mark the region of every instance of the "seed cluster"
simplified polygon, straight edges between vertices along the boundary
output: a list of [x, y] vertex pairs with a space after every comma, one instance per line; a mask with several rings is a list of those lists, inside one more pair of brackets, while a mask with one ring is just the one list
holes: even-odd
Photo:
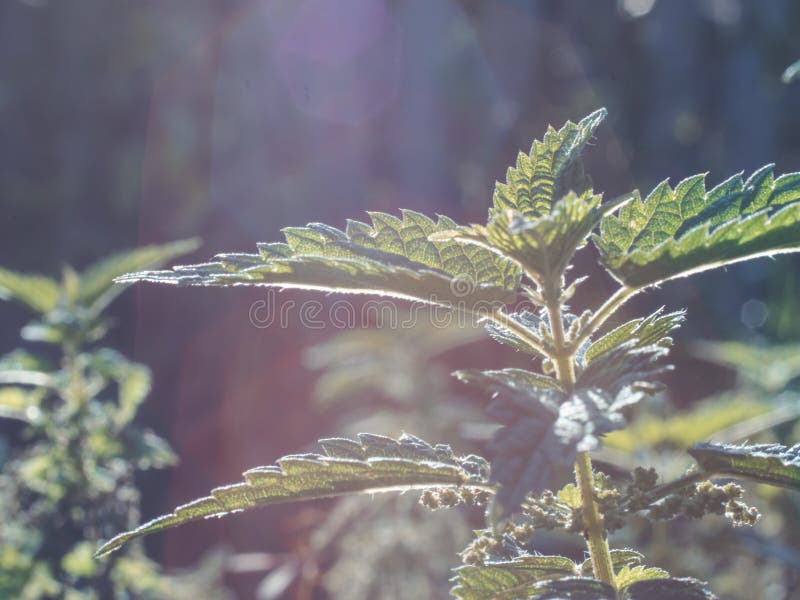
[[485, 506], [489, 500], [489, 492], [477, 488], [464, 486], [457, 488], [430, 488], [423, 491], [419, 500], [422, 505], [432, 510], [436, 510], [455, 507], [461, 504], [469, 506]]

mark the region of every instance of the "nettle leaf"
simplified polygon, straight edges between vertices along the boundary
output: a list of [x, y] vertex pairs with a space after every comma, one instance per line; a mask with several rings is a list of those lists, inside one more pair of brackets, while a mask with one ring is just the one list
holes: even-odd
[[[613, 570], [616, 572], [624, 568], [638, 565], [644, 560], [644, 556], [640, 553], [636, 551], [628, 549], [611, 549], [610, 553]], [[593, 570], [591, 559], [587, 559], [580, 565], [580, 575], [589, 577], [592, 576]]]
[[[534, 390], [545, 394], [549, 392], [558, 392], [563, 396], [565, 390], [557, 380], [551, 377], [527, 370], [515, 368], [509, 368], [500, 370], [460, 370], [452, 373], [462, 382], [480, 386], [495, 393], [511, 393], [518, 394], [524, 398], [529, 397]], [[549, 406], [555, 406], [551, 402]]]
[[669, 573], [663, 569], [651, 567], [647, 567], [643, 565], [628, 566], [624, 566], [615, 573], [615, 586], [619, 589], [624, 589], [637, 582], [658, 579], [664, 579], [669, 578]]
[[703, 470], [711, 474], [721, 474], [750, 479], [777, 486], [800, 490], [800, 444], [788, 447], [777, 444], [744, 445], [740, 446], [708, 443], [699, 443], [692, 446], [688, 451]]
[[577, 250], [584, 246], [589, 235], [601, 221], [602, 217], [631, 199], [626, 197], [601, 205], [602, 196], [594, 194], [590, 189], [579, 195], [573, 192], [553, 201], [551, 212], [532, 218], [511, 209], [492, 218], [487, 226], [473, 225], [437, 235], [436, 239], [453, 239], [468, 244], [475, 244], [496, 252], [516, 262], [530, 274], [541, 280], [557, 281], [567, 268]]
[[143, 281], [187, 285], [221, 286], [238, 285], [270, 286], [340, 292], [381, 295], [474, 311], [515, 300], [520, 277], [517, 265], [485, 249], [452, 241], [429, 241], [431, 234], [459, 227], [451, 219], [441, 216], [436, 222], [416, 212], [404, 210], [400, 219], [386, 213], [370, 212], [371, 224], [348, 220], [346, 232], [318, 223], [283, 230], [287, 242], [258, 244], [259, 254], [221, 254], [207, 264], [174, 267], [172, 271], [146, 271], [122, 277], [119, 281]]
[[[489, 447], [492, 458], [491, 480], [500, 486], [488, 514], [497, 523], [516, 512], [528, 493], [537, 493], [554, 484], [555, 474], [573, 464], [577, 452], [597, 450], [603, 435], [626, 427], [624, 410], [659, 388], [652, 381], [668, 367], [658, 363], [671, 340], [668, 335], [683, 319], [682, 313], [663, 314], [658, 311], [651, 316], [628, 323], [596, 343], [588, 361], [579, 357], [576, 387], [570, 394], [553, 378], [520, 369], [508, 369], [488, 371], [459, 371], [454, 374], [464, 382], [480, 386], [493, 394], [487, 412], [504, 426], [494, 433]], [[548, 324], [544, 318], [533, 313], [522, 313], [508, 316], [529, 331], [537, 331]], [[508, 344], [526, 350], [524, 339], [510, 329], [493, 325], [493, 335]], [[568, 326], [573, 315], [567, 315], [564, 320]]]
[[621, 590], [621, 600], [718, 600], [717, 596], [707, 589], [707, 584], [692, 578], [658, 578], [645, 581], [639, 581]]
[[613, 410], [611, 398], [599, 390], [579, 388], [568, 395], [561, 391], [530, 388], [525, 395], [510, 383], [505, 392], [493, 381], [496, 396], [488, 408], [489, 414], [504, 425], [494, 435], [489, 446], [492, 457], [491, 466], [491, 481], [500, 485], [490, 510], [490, 518], [497, 523], [517, 511], [528, 494], [539, 492], [552, 485], [556, 472], [571, 467], [578, 451], [590, 451], [598, 448], [602, 434], [624, 427], [625, 421], [623, 415]]
[[670, 333], [685, 321], [685, 311], [679, 311], [663, 314], [663, 307], [647, 317], [632, 320], [620, 326], [606, 334], [590, 345], [583, 356], [583, 360], [587, 364], [632, 340], [636, 340], [636, 347], [658, 346], [665, 347], [671, 346], [672, 340]]
[[19, 273], [0, 268], [0, 299], [11, 300], [16, 300], [38, 313], [44, 314], [52, 310], [57, 303], [59, 292], [59, 284], [54, 280], [45, 276]]
[[623, 207], [617, 216], [607, 215], [601, 222], [600, 234], [593, 237], [604, 264], [614, 277], [629, 287], [640, 288], [751, 258], [800, 250], [800, 173], [790, 173], [777, 178], [773, 178], [773, 165], [766, 165], [744, 182], [740, 173], [706, 192], [705, 174], [689, 177], [673, 188], [664, 180], [644, 201], [636, 200]]
[[497, 182], [493, 198], [493, 206], [489, 212], [490, 220], [504, 214], [510, 209], [526, 218], [533, 219], [549, 214], [555, 201], [566, 195], [571, 190], [580, 195], [591, 187], [591, 181], [584, 175], [579, 159], [581, 152], [607, 114], [606, 109], [599, 109], [575, 124], [569, 120], [559, 131], [549, 127], [542, 141], [534, 140], [529, 154], [519, 152], [516, 165], [508, 169], [505, 183]]
[[453, 586], [451, 590], [452, 595], [463, 600], [514, 600], [518, 598], [528, 598], [533, 592], [537, 582], [548, 581], [558, 578], [575, 576], [578, 569], [572, 560], [559, 556], [521, 556], [512, 560], [488, 562], [482, 565], [465, 565], [456, 569], [452, 580]]
[[320, 440], [325, 454], [290, 455], [278, 460], [275, 466], [256, 467], [244, 473], [245, 482], [213, 489], [210, 496], [177, 507], [173, 513], [155, 519], [133, 530], [116, 536], [98, 550], [97, 555], [102, 556], [117, 549], [130, 540], [161, 530], [204, 518], [215, 517], [267, 505], [361, 493], [372, 493], [430, 488], [455, 487], [466, 485], [487, 487], [487, 466], [484, 460], [477, 456], [457, 457], [447, 445], [432, 446], [416, 437], [405, 435], [396, 440], [383, 436], [360, 434], [358, 441], [340, 438]]

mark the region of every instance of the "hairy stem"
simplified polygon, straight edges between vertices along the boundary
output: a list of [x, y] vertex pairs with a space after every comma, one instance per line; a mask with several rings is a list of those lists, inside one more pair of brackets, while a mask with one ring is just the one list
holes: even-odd
[[[614, 587], [614, 572], [602, 518], [594, 498], [594, 485], [591, 460], [588, 452], [579, 452], [575, 464], [576, 483], [580, 492], [584, 530], [595, 577]], [[567, 390], [572, 390], [576, 382], [574, 363], [574, 354], [576, 345], [568, 345], [565, 338], [560, 300], [563, 291], [560, 284], [551, 284], [543, 289], [543, 296], [547, 308], [554, 348], [552, 357], [557, 378]]]
[[588, 452], [579, 452], [575, 464], [576, 481], [580, 492], [585, 535], [595, 577], [615, 588], [613, 566], [609, 547], [606, 537], [602, 517], [599, 512], [598, 506], [594, 499], [594, 484], [591, 459]]

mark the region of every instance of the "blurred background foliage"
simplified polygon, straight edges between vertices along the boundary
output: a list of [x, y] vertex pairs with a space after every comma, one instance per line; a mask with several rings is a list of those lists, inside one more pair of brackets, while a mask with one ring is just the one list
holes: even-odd
[[[277, 239], [278, 227], [322, 220], [338, 227], [367, 210], [442, 212], [464, 223], [484, 219], [494, 181], [544, 127], [607, 106], [611, 117], [585, 159], [598, 188], [611, 196], [709, 170], [711, 183], [773, 161], [780, 172], [800, 170], [800, 82], [782, 83], [781, 75], [800, 55], [800, 4], [791, 0], [600, 0], [590, 3], [573, 0], [349, 0], [346, 9], [328, 1], [216, 0], [146, 4], [107, 0], [10, 0], [0, 4], [0, 263], [13, 270], [58, 273], [66, 263], [81, 268], [120, 248], [201, 235], [204, 247], [186, 259], [203, 259], [216, 251], [252, 250], [256, 242]], [[118, 322], [104, 343], [153, 368], [153, 391], [139, 412], [143, 423], [164, 434], [184, 463], [179, 469], [137, 474], [145, 517], [161, 513], [256, 464], [264, 464], [319, 437], [345, 433], [334, 411], [315, 405], [314, 378], [303, 363], [304, 349], [331, 338], [336, 328], [304, 328], [298, 306], [311, 295], [287, 292], [270, 297], [253, 290], [185, 290], [142, 286], [123, 295], [107, 313]], [[700, 399], [737, 388], [735, 370], [707, 363], [691, 341], [701, 339], [737, 340], [747, 345], [800, 342], [798, 259], [785, 257], [741, 265], [667, 286], [631, 305], [630, 315], [659, 306], [687, 307], [689, 321], [672, 356], [677, 368], [668, 381], [671, 410], [690, 410]], [[295, 552], [309, 543], [301, 519], [330, 503], [280, 508], [167, 533], [145, 542], [150, 555], [171, 569], [195, 563], [206, 548], [221, 540], [242, 555], [228, 578], [244, 597], [251, 597], [278, 555]], [[359, 418], [389, 417], [389, 433], [416, 432], [420, 415], [403, 408], [396, 389], [364, 388]], [[436, 357], [443, 373], [457, 367], [521, 366], [522, 357], [479, 341]], [[0, 314], [0, 354], [18, 346], [17, 332], [29, 318], [23, 310], [6, 304]], [[584, 250], [577, 264], [595, 276], [584, 287], [600, 297], [612, 289], [608, 278], [595, 270], [591, 250]], [[251, 315], [257, 301], [286, 311], [285, 322], [266, 327]], [[465, 398], [454, 380], [435, 393], [457, 395], [465, 413], [479, 410], [482, 398]], [[19, 441], [22, 424], [2, 423], [0, 433], [12, 445]], [[385, 385], [406, 387], [399, 361]], [[457, 450], [468, 449], [475, 440], [449, 438]]]
[[18, 437], [3, 438], [0, 448], [0, 508], [5, 517], [0, 527], [0, 597], [27, 600], [61, 599], [72, 600], [183, 599], [200, 595], [221, 600], [228, 597], [220, 585], [224, 560], [210, 554], [197, 570], [167, 577], [158, 564], [145, 556], [140, 545], [109, 559], [96, 560], [93, 556], [98, 544], [121, 530], [139, 524], [139, 494], [134, 479], [136, 471], [165, 468], [177, 464], [177, 458], [167, 442], [150, 429], [133, 422], [152, 385], [150, 371], [111, 348], [99, 346], [111, 324], [104, 311], [125, 288], [112, 281], [132, 268], [159, 266], [198, 247], [196, 241], [190, 240], [114, 254], [79, 273], [66, 265], [60, 281], [46, 276], [16, 273], [0, 267], [0, 299], [13, 300], [36, 315], [20, 332], [26, 345], [0, 356], [0, 417], [19, 422]]

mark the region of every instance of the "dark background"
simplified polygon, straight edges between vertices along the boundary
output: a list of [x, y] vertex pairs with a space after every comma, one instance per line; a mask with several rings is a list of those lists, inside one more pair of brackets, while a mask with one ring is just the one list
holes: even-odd
[[[253, 251], [256, 242], [278, 240], [280, 227], [319, 220], [342, 228], [345, 217], [363, 218], [363, 211], [408, 208], [472, 223], [484, 219], [494, 182], [544, 128], [607, 106], [610, 116], [584, 158], [597, 188], [612, 197], [637, 187], [647, 192], [660, 180], [709, 171], [709, 184], [774, 161], [779, 172], [800, 170], [800, 83], [781, 84], [782, 69], [800, 57], [800, 3], [789, 0], [460, 1], [450, 0], [238, 1], [5, 0], [0, 5], [0, 262], [8, 268], [57, 274], [66, 262], [79, 268], [117, 249], [199, 235], [205, 244], [192, 259], [204, 260], [217, 251]], [[294, 315], [289, 328], [256, 329], [247, 317], [251, 304], [266, 297], [260, 290], [177, 289], [142, 285], [126, 293], [113, 309], [119, 323], [110, 341], [154, 369], [156, 385], [142, 417], [170, 439], [183, 460], [178, 469], [143, 477], [144, 516], [148, 518], [237, 478], [244, 469], [300, 449], [319, 436], [338, 433], [307, 409], [313, 376], [301, 366], [302, 350], [336, 332], [303, 329]], [[681, 339], [798, 340], [798, 326], [784, 316], [795, 300], [796, 256], [755, 262], [672, 284], [637, 301], [639, 309], [688, 307], [690, 324]], [[147, 541], [149, 551], [168, 566], [189, 565], [208, 546], [220, 541], [239, 551], [283, 552], [293, 545], [286, 523], [297, 508], [280, 507], [175, 530]], [[730, 376], [678, 351], [669, 384], [673, 400], [682, 405], [730, 383]], [[6, 303], [0, 310], [0, 352], [14, 348], [26, 314]], [[595, 268], [593, 250], [584, 250], [577, 266], [597, 275], [587, 286], [592, 303], [613, 288], [609, 279]], [[472, 363], [521, 360], [487, 344], [470, 350]], [[300, 301], [311, 296], [287, 291], [278, 297]]]

